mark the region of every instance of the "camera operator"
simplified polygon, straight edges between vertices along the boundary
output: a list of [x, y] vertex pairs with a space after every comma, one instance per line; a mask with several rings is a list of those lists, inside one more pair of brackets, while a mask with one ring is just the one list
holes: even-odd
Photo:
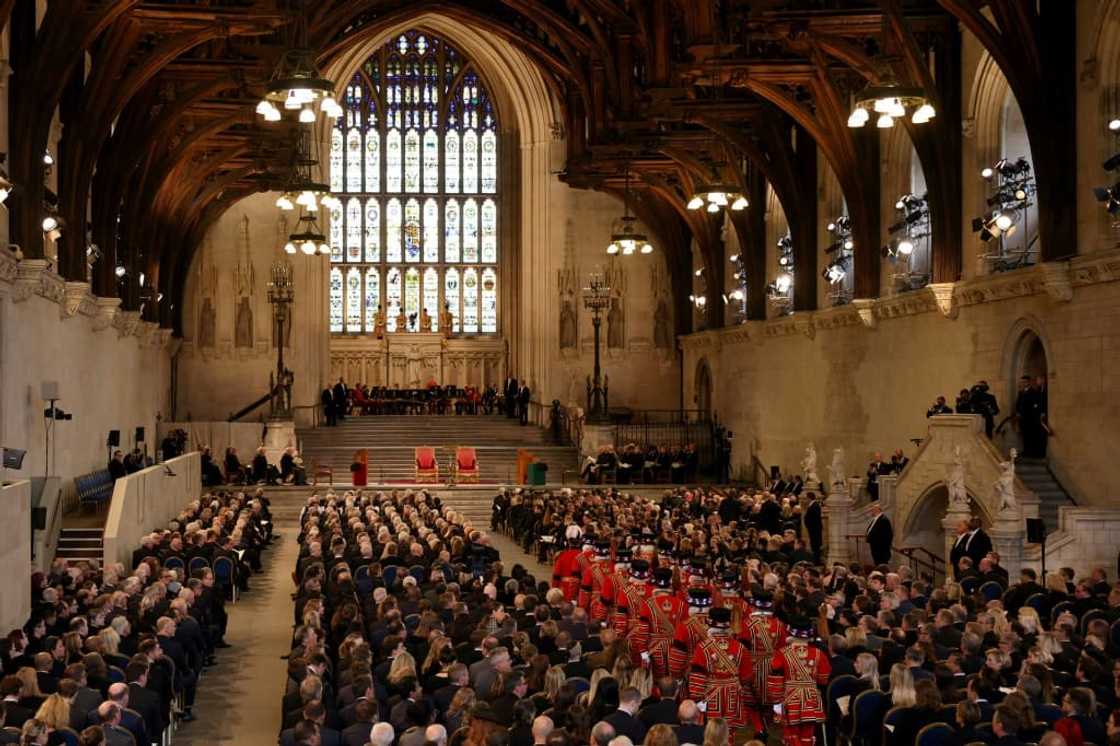
[[993, 436], [995, 418], [1000, 412], [995, 396], [990, 393], [988, 383], [982, 379], [970, 390], [970, 398], [974, 414], [979, 414], [984, 418], [986, 435], [989, 439]]
[[928, 418], [936, 415], [949, 414], [953, 414], [953, 409], [946, 404], [946, 400], [944, 396], [938, 396], [932, 406], [927, 411], [926, 417]]
[[956, 398], [955, 407], [956, 414], [969, 414], [976, 413], [971, 399], [971, 395], [969, 389], [962, 389]]

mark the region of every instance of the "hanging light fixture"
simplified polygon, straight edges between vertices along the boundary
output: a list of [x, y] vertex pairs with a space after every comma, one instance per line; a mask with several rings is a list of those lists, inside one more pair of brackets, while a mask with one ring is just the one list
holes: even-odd
[[872, 113], [877, 114], [876, 126], [881, 129], [893, 128], [895, 121], [905, 118], [909, 112], [911, 122], [918, 125], [927, 123], [936, 116], [936, 111], [922, 88], [901, 86], [888, 74], [884, 83], [877, 85], [868, 85], [857, 95], [853, 109], [848, 119], [848, 126], [852, 128], [862, 128], [870, 121]]
[[288, 241], [284, 247], [285, 252], [294, 255], [297, 251], [309, 256], [320, 254], [326, 255], [330, 253], [330, 248], [326, 238], [319, 227], [314, 215], [304, 211], [297, 223], [296, 231], [289, 235]]
[[637, 252], [643, 254], [649, 254], [653, 252], [653, 247], [647, 236], [636, 228], [636, 218], [629, 213], [630, 182], [630, 170], [627, 164], [625, 175], [624, 208], [624, 214], [616, 224], [606, 251], [608, 255], [621, 255], [628, 256]]
[[335, 84], [323, 77], [316, 63], [316, 52], [308, 47], [306, 17], [303, 5], [299, 3], [292, 29], [292, 40], [273, 71], [267, 84], [264, 98], [257, 104], [256, 112], [267, 121], [274, 122], [282, 118], [281, 109], [299, 112], [299, 121], [309, 125], [315, 121], [315, 112], [313, 105], [318, 102], [322, 112], [333, 118], [341, 115], [342, 109], [333, 96]]
[[300, 208], [308, 212], [316, 212], [321, 208], [338, 209], [341, 205], [340, 200], [330, 192], [330, 186], [314, 180], [312, 171], [319, 162], [313, 151], [313, 139], [309, 128], [300, 128], [296, 134], [296, 140], [293, 158], [289, 173], [282, 187], [282, 192], [275, 202], [276, 206], [284, 211], [290, 211]]
[[749, 200], [735, 187], [725, 183], [714, 182], [698, 185], [687, 206], [688, 210], [698, 210], [702, 208], [713, 214], [727, 207], [736, 212], [741, 211], [749, 206]]

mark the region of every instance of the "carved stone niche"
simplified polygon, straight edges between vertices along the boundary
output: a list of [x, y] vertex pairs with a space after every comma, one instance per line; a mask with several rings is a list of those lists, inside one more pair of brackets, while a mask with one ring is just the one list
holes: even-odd
[[117, 315], [121, 304], [121, 299], [114, 297], [97, 297], [95, 300], [96, 309], [94, 314], [93, 331], [102, 331], [112, 326]]
[[60, 305], [60, 314], [63, 319], [75, 317], [83, 309], [83, 305], [89, 307], [91, 298], [90, 293], [90, 284], [86, 282], [66, 282], [64, 288], [64, 296], [63, 301]]
[[927, 286], [931, 294], [938, 309], [943, 316], [949, 319], [956, 319], [959, 312], [959, 308], [954, 299], [954, 295], [956, 283], [949, 282], [947, 283], [934, 283]]

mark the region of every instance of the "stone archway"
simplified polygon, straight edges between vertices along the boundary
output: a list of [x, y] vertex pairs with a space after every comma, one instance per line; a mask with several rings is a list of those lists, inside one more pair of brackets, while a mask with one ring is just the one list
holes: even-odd
[[933, 555], [947, 561], [953, 528], [963, 519], [971, 517], [979, 517], [986, 530], [993, 523], [985, 505], [970, 490], [969, 495], [969, 513], [957, 512], [950, 514], [947, 485], [943, 482], [937, 482], [930, 485], [911, 508], [900, 535], [898, 546], [902, 547], [923, 549]]
[[695, 381], [695, 399], [696, 409], [705, 414], [710, 414], [712, 410], [712, 393], [713, 381], [710, 367], [705, 357], [700, 359], [697, 366]]
[[[1012, 413], [1022, 377], [1027, 375], [1036, 385], [1041, 378], [1048, 398], [1054, 381], [1050, 365], [1050, 345], [1044, 328], [1039, 320], [1033, 317], [1024, 317], [1014, 323], [1006, 338], [1003, 357], [1003, 373], [1008, 395], [1008, 414]], [[1004, 450], [1015, 446], [1021, 455], [1025, 450], [1021, 435], [1010, 428], [1004, 428], [1001, 445]]]

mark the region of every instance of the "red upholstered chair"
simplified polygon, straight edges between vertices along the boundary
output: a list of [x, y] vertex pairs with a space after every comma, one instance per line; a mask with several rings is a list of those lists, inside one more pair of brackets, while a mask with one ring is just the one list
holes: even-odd
[[472, 447], [458, 447], [456, 450], [456, 481], [460, 483], [477, 483], [479, 480], [479, 467], [476, 450]]
[[416, 482], [438, 482], [439, 474], [439, 469], [436, 455], [435, 448], [428, 446], [424, 446], [415, 448]]

